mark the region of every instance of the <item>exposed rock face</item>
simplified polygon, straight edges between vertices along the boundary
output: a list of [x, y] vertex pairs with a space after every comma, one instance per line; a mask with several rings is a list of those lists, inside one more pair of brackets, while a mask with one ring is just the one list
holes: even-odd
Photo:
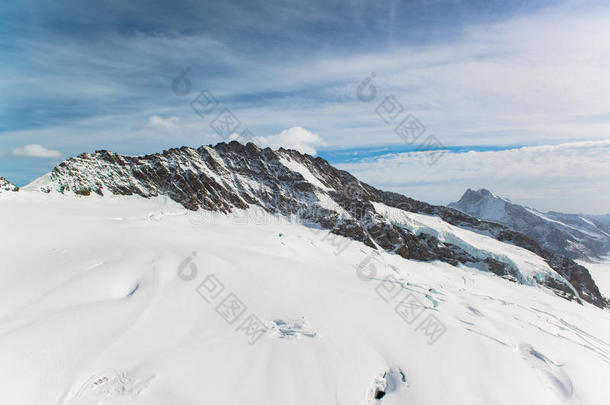
[[568, 281], [548, 280], [539, 281], [567, 299], [583, 299], [601, 307], [608, 305], [585, 268], [541, 248], [532, 240], [499, 224], [482, 221], [453, 209], [426, 204], [395, 193], [384, 192], [359, 181], [349, 173], [335, 168], [326, 161], [291, 150], [260, 149], [253, 144], [242, 145], [238, 141], [197, 148], [172, 149], [159, 154], [131, 157], [105, 151], [81, 155], [63, 162], [51, 172], [46, 183], [38, 186], [45, 192], [71, 192], [81, 195], [100, 194], [139, 195], [145, 197], [165, 195], [191, 210], [205, 209], [225, 213], [258, 205], [268, 212], [297, 217], [303, 223], [315, 224], [336, 234], [360, 241], [375, 249], [381, 248], [409, 259], [426, 261], [439, 260], [455, 265], [459, 263], [474, 264], [509, 279], [518, 281], [518, 271], [510, 264], [491, 257], [477, 259], [458, 246], [442, 242], [435, 237], [424, 233], [416, 234], [394, 224], [375, 210], [373, 203], [378, 203], [412, 212], [438, 216], [450, 224], [488, 233], [496, 238], [525, 248], [544, 258], [551, 267]]
[[0, 192], [4, 192], [8, 191], [13, 192], [19, 191], [19, 187], [16, 186], [3, 177], [0, 176]]
[[569, 214], [554, 212], [543, 213], [514, 203], [506, 199], [497, 196], [485, 189], [475, 191], [468, 189], [459, 201], [449, 204], [449, 206], [481, 219], [500, 223], [535, 240], [543, 248], [560, 255], [575, 259], [596, 259], [610, 253], [610, 224], [604, 216]]

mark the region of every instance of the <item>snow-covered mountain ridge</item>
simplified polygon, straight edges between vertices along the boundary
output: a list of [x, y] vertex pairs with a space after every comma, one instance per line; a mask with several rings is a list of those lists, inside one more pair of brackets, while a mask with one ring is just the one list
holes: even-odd
[[0, 192], [8, 191], [12, 191], [14, 192], [19, 190], [19, 188], [3, 177], [0, 176]]
[[[514, 281], [545, 286], [564, 298], [578, 301], [583, 300], [604, 308], [607, 303], [586, 269], [567, 258], [542, 248], [533, 240], [500, 224], [480, 220], [456, 210], [417, 201], [396, 193], [384, 192], [359, 181], [347, 172], [336, 169], [324, 160], [290, 150], [260, 149], [253, 144], [243, 145], [237, 142], [197, 148], [182, 147], [157, 154], [134, 157], [103, 151], [78, 156], [61, 163], [49, 174], [25, 187], [25, 191], [37, 190], [49, 193], [71, 193], [85, 196], [93, 194], [134, 195], [145, 197], [167, 196], [190, 210], [202, 209], [224, 213], [261, 206], [268, 213], [297, 218], [301, 223], [319, 226], [335, 234], [359, 241], [372, 248], [394, 253], [406, 259], [425, 261], [439, 260], [454, 265], [463, 264], [485, 270]], [[540, 259], [536, 265], [519, 264], [501, 249], [477, 246], [473, 233], [524, 249]], [[439, 218], [436, 225], [416, 226], [409, 213]], [[470, 233], [466, 236], [454, 228], [466, 229]], [[415, 220], [422, 225], [422, 217]]]
[[573, 259], [598, 259], [610, 253], [610, 222], [606, 216], [602, 216], [575, 214], [567, 214], [551, 211], [545, 213], [514, 203], [507, 199], [495, 195], [486, 189], [474, 190], [468, 189], [459, 201], [447, 205], [483, 220], [496, 222], [507, 226], [516, 231], [524, 234], [538, 242], [542, 247], [551, 251]]

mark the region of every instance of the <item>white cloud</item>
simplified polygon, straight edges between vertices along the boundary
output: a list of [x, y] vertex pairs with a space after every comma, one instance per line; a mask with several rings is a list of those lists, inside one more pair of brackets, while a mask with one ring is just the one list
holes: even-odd
[[610, 213], [610, 140], [606, 141], [569, 143], [557, 145], [537, 146], [498, 151], [455, 153], [446, 153], [432, 166], [427, 166], [425, 152], [415, 152], [388, 155], [356, 163], [342, 164], [337, 166], [349, 171], [362, 180], [382, 189], [396, 191], [417, 199], [439, 204], [445, 204], [458, 199], [467, 188], [486, 188], [499, 195], [507, 197], [515, 202], [544, 210], [554, 210], [567, 212]]
[[264, 137], [262, 136], [256, 137], [256, 141], [260, 142], [263, 146], [267, 146], [276, 149], [282, 147], [289, 149], [294, 149], [311, 155], [315, 155], [316, 151], [315, 147], [326, 145], [320, 136], [309, 131], [302, 127], [298, 126], [284, 130], [277, 134]]
[[164, 133], [175, 129], [179, 120], [179, 117], [172, 116], [164, 118], [159, 115], [155, 114], [155, 115], [150, 116], [144, 124], [139, 127], [143, 129], [155, 131]]
[[41, 145], [37, 144], [30, 144], [15, 148], [11, 153], [11, 155], [17, 157], [40, 158], [57, 158], [62, 155], [59, 151], [48, 149]]

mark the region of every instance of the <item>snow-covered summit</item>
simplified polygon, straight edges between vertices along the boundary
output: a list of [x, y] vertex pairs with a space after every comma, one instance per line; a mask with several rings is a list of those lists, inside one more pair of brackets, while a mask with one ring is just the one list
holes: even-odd
[[535, 240], [544, 248], [556, 253], [575, 259], [598, 259], [610, 252], [610, 224], [601, 216], [574, 214], [567, 214], [551, 211], [546, 213], [514, 203], [508, 199], [497, 196], [484, 188], [476, 191], [468, 189], [459, 201], [449, 204], [450, 207], [484, 220], [497, 222], [506, 225], [516, 231], [524, 234]]
[[[403, 258], [428, 262], [438, 260], [455, 266], [462, 264], [485, 270], [514, 281], [540, 284], [551, 289], [563, 298], [588, 301], [603, 308], [607, 305], [587, 270], [569, 259], [543, 249], [534, 241], [497, 223], [487, 222], [442, 206], [434, 206], [394, 193], [382, 191], [363, 183], [347, 172], [336, 169], [325, 160], [292, 150], [260, 148], [250, 142], [246, 146], [234, 141], [196, 148], [183, 147], [145, 156], [127, 156], [107, 151], [99, 151], [68, 159], [47, 175], [23, 189], [29, 191], [36, 190], [48, 193], [66, 193], [83, 196], [97, 195], [135, 195], [147, 198], [165, 195], [193, 212], [201, 209], [223, 213], [260, 208], [269, 214], [292, 218], [301, 223], [326, 229], [337, 235], [361, 242], [368, 247], [397, 254]], [[507, 256], [465, 243], [462, 237], [442, 237], [435, 227], [410, 228], [401, 216], [392, 215], [382, 206], [404, 212], [437, 217], [442, 223], [480, 233], [498, 241], [515, 245], [536, 255], [545, 264], [534, 274]]]
[[[469, 188], [464, 194], [458, 203], [453, 203], [449, 204], [449, 207], [455, 208], [474, 216], [483, 219], [498, 222], [502, 222], [507, 216], [506, 209], [506, 205], [509, 201], [493, 194], [493, 193], [486, 189], [473, 190]], [[468, 207], [467, 212], [459, 208], [461, 207]]]
[[0, 176], [0, 192], [9, 191], [15, 192], [20, 190], [19, 189], [19, 188], [3, 177]]

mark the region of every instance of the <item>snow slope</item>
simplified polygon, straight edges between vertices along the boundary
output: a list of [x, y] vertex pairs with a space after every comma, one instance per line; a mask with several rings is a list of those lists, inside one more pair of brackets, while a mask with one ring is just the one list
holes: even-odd
[[[73, 405], [98, 404], [317, 404], [321, 405], [422, 404], [604, 404], [610, 396], [610, 311], [561, 299], [541, 287], [521, 285], [463, 265], [408, 260], [384, 251], [376, 252], [360, 243], [258, 211], [257, 216], [188, 210], [166, 198], [75, 196], [24, 192], [0, 196], [0, 404], [50, 404]], [[239, 325], [252, 314], [260, 319], [268, 329], [254, 341]], [[231, 325], [223, 317], [227, 297], [238, 297], [246, 309]], [[414, 217], [419, 227], [434, 228], [439, 225]], [[412, 303], [411, 312], [395, 311], [400, 303]], [[525, 252], [510, 251], [511, 260]]]

